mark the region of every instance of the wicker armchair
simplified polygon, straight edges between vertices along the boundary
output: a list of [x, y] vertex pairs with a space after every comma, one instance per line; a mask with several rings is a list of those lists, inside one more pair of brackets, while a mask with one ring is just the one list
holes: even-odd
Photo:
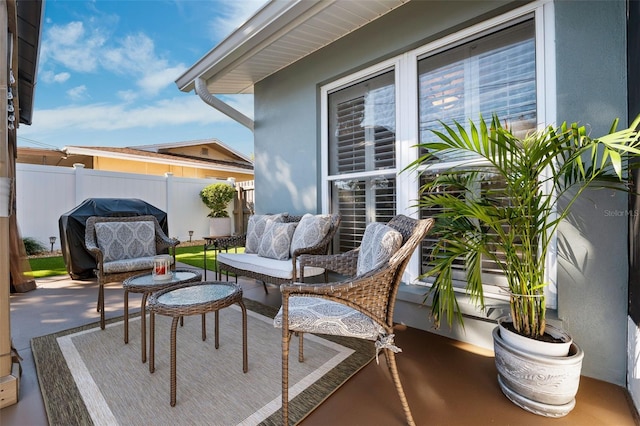
[[167, 253], [168, 248], [172, 248], [172, 268], [175, 268], [175, 247], [179, 244], [179, 240], [167, 237], [154, 215], [141, 215], [139, 216], [115, 217], [104, 217], [92, 216], [87, 219], [85, 231], [85, 248], [96, 258], [96, 265], [95, 274], [98, 280], [99, 287], [97, 310], [100, 314], [100, 328], [105, 329], [104, 296], [104, 285], [113, 282], [121, 282], [134, 275], [152, 272], [153, 264], [153, 256], [130, 259], [123, 259], [115, 268], [108, 264], [117, 262], [105, 262], [105, 252], [99, 247], [95, 224], [109, 222], [125, 223], [130, 222], [153, 222], [155, 233], [155, 254]]
[[[367, 248], [362, 247], [343, 254], [319, 256], [300, 256], [300, 266], [315, 266], [325, 268], [352, 277], [345, 281], [312, 285], [300, 283], [285, 284], [281, 285], [282, 297], [282, 307], [274, 320], [274, 325], [282, 328], [282, 402], [283, 424], [288, 425], [288, 369], [289, 347], [292, 334], [299, 335], [299, 362], [303, 362], [303, 333], [310, 332], [339, 335], [346, 335], [375, 341], [377, 350], [384, 350], [385, 358], [405, 413], [408, 424], [414, 424], [397, 369], [395, 358], [395, 352], [400, 350], [393, 344], [393, 318], [396, 296], [403, 273], [413, 252], [435, 223], [433, 219], [416, 220], [403, 215], [397, 215], [387, 225], [401, 234], [400, 248], [393, 251], [389, 258], [379, 263], [371, 270], [361, 275], [357, 276], [358, 258]], [[342, 323], [342, 327], [336, 327], [329, 324], [323, 324], [321, 314], [327, 306], [319, 306], [323, 304], [330, 305], [332, 314], [339, 312], [350, 319]], [[310, 301], [318, 305], [318, 309], [306, 315], [309, 310]]]
[[[220, 274], [230, 272], [238, 276], [243, 276], [255, 279], [262, 282], [266, 293], [268, 293], [266, 283], [269, 283], [278, 285], [297, 281], [298, 259], [303, 255], [326, 255], [330, 245], [341, 221], [341, 214], [333, 214], [331, 217], [331, 223], [328, 231], [322, 240], [312, 247], [306, 247], [295, 250], [292, 254], [290, 260], [292, 263], [292, 276], [286, 277], [277, 276], [263, 272], [257, 268], [255, 270], [248, 267], [239, 267], [226, 263], [224, 255], [218, 256], [218, 267]], [[223, 247], [236, 247], [245, 246], [246, 242], [246, 234], [241, 236], [235, 236], [218, 240], [218, 244]], [[300, 222], [303, 216], [296, 216], [286, 215], [282, 218], [284, 223], [296, 223]], [[304, 269], [300, 266], [300, 270]]]

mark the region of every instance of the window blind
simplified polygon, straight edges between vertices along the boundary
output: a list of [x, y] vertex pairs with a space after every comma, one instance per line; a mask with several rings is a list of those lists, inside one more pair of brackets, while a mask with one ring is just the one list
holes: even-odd
[[[389, 71], [329, 94], [329, 167], [331, 190], [332, 211], [342, 214], [341, 225], [336, 235], [334, 246], [334, 252], [344, 252], [359, 247], [367, 224], [375, 221], [386, 223], [396, 214], [396, 181], [395, 177], [396, 157], [396, 136], [395, 132], [396, 112], [394, 71]], [[361, 173], [368, 173], [364, 178]], [[368, 172], [379, 172], [372, 175]]]

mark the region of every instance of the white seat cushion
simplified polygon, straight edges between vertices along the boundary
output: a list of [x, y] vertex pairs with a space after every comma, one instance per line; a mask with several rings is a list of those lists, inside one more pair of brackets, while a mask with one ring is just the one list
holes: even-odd
[[[242, 270], [246, 270], [278, 278], [289, 279], [293, 278], [292, 259], [280, 260], [262, 257], [256, 254], [240, 253], [218, 253], [217, 258], [218, 262]], [[319, 275], [324, 273], [324, 269], [315, 267], [305, 267], [304, 277], [307, 277]], [[297, 276], [300, 277], [299, 268], [298, 264], [298, 269]]]
[[[376, 341], [380, 335], [385, 333], [384, 329], [370, 318], [355, 309], [339, 303], [316, 297], [292, 296], [289, 300], [289, 330], [294, 331], [324, 334], [344, 336]], [[282, 306], [274, 319], [274, 327], [282, 328]]]

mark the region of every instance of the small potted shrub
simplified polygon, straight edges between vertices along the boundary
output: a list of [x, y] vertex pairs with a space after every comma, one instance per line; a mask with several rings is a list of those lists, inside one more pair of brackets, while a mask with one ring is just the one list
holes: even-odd
[[230, 202], [233, 200], [235, 193], [234, 187], [226, 183], [215, 183], [207, 186], [201, 190], [200, 195], [202, 201], [210, 210], [208, 216], [210, 219], [210, 228], [209, 235], [213, 237], [228, 236], [231, 234], [231, 219], [227, 211]]

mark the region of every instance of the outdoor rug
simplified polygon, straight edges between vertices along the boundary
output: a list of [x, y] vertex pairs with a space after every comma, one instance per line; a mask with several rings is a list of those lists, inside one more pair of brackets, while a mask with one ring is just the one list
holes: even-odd
[[[241, 309], [236, 305], [220, 310], [220, 347], [214, 349], [214, 315], [207, 315], [207, 340], [202, 342], [200, 316], [185, 317], [184, 325], [177, 330], [177, 402], [175, 407], [170, 407], [170, 317], [156, 315], [155, 372], [151, 375], [147, 363], [141, 363], [139, 315], [129, 320], [129, 344], [123, 344], [123, 318], [109, 320], [106, 330], [101, 330], [98, 323], [32, 339], [31, 344], [41, 390], [50, 425], [229, 425], [281, 424], [281, 329], [274, 328], [272, 322], [276, 309], [245, 299], [248, 318], [248, 348], [249, 368], [247, 373], [242, 373]], [[304, 363], [297, 362], [297, 338], [292, 338], [289, 365], [290, 422], [298, 423], [349, 378], [374, 358], [373, 342], [325, 336], [305, 335]]]

